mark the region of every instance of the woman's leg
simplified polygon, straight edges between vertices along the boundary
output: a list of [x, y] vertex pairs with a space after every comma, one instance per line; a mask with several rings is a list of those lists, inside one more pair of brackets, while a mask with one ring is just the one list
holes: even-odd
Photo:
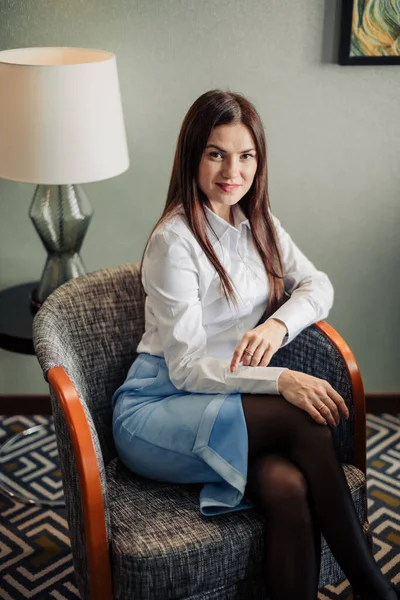
[[265, 546], [266, 550], [266, 576], [270, 600], [313, 600], [317, 599], [321, 548], [320, 543], [321, 535], [319, 529], [315, 527], [308, 500], [308, 485], [299, 469], [282, 456], [274, 454], [263, 454], [249, 463], [246, 493], [262, 511], [266, 520]]
[[337, 458], [329, 427], [319, 425], [305, 412], [289, 403], [281, 396], [248, 395], [243, 393], [242, 400], [249, 438], [249, 462], [266, 452], [277, 452], [283, 455], [298, 467], [307, 481], [311, 502], [321, 530], [333, 554], [343, 569], [352, 586], [358, 590], [366, 600], [396, 600], [397, 596], [377, 565], [361, 528], [343, 470]]

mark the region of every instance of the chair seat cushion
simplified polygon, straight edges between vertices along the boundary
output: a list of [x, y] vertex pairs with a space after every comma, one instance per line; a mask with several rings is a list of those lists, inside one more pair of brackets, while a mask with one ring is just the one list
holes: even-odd
[[[256, 508], [213, 517], [204, 517], [199, 511], [199, 495], [202, 485], [161, 483], [143, 478], [133, 474], [116, 457], [106, 467], [107, 487], [111, 519], [112, 566], [113, 570], [114, 596], [116, 600], [179, 600], [247, 600], [267, 598], [262, 577], [264, 546], [263, 540], [264, 520], [262, 515]], [[369, 530], [367, 521], [366, 484], [364, 474], [352, 465], [344, 465], [344, 470], [360, 520], [367, 535]], [[323, 539], [320, 587], [344, 577]]]

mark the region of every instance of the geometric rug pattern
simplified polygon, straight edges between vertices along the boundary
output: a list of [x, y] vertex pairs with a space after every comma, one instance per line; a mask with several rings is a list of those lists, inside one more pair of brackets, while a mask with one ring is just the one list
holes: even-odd
[[[63, 489], [53, 422], [47, 417], [39, 419], [42, 423], [31, 426], [29, 417], [12, 417], [5, 421], [7, 430], [3, 427], [0, 420], [0, 484], [14, 495], [25, 497], [27, 501], [35, 498], [44, 502], [48, 505], [64, 505]], [[10, 432], [15, 434], [4, 444], [2, 442]]]
[[[36, 600], [75, 600], [80, 597], [75, 585], [69, 537], [64, 507], [47, 506], [27, 504], [0, 494], [0, 600], [19, 600], [29, 598]], [[395, 583], [400, 583], [400, 415], [367, 415], [368, 500], [369, 516], [373, 537], [375, 557], [383, 573]], [[0, 416], [0, 444], [24, 429], [44, 424], [42, 444], [30, 443], [33, 447], [25, 454], [15, 449], [14, 463], [7, 463], [7, 477], [12, 487], [15, 473], [19, 473], [17, 485], [57, 499], [62, 493], [54, 443], [51, 437], [52, 419], [47, 416]], [[318, 600], [352, 600], [350, 585], [346, 580], [335, 586], [328, 586], [320, 591]]]

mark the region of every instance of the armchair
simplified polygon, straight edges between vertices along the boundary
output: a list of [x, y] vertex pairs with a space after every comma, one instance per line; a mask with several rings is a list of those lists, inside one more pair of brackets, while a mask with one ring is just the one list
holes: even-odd
[[[203, 518], [198, 507], [199, 486], [155, 482], [132, 474], [118, 459], [113, 441], [111, 422], [111, 395], [125, 378], [144, 328], [144, 292], [139, 279], [139, 264], [128, 264], [99, 271], [71, 280], [53, 292], [34, 318], [34, 343], [36, 354], [49, 385], [63, 480], [76, 580], [83, 600], [178, 600], [256, 600], [267, 597], [261, 574], [263, 555], [263, 518], [256, 509]], [[362, 380], [355, 360], [345, 341], [324, 321], [303, 331], [292, 343], [277, 352], [271, 364], [280, 364], [327, 379], [344, 398], [349, 408], [350, 417], [334, 431], [336, 445], [364, 531], [369, 536], [366, 493], [365, 401]], [[323, 539], [320, 587], [339, 580], [343, 574]]]

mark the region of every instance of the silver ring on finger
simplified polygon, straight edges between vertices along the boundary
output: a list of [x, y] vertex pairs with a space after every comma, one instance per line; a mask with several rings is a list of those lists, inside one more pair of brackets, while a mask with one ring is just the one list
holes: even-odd
[[324, 408], [326, 408], [325, 404], [322, 404], [318, 407], [315, 408], [319, 411], [320, 411]]
[[254, 356], [254, 353], [246, 349], [244, 349], [244, 352], [250, 355], [250, 356]]

